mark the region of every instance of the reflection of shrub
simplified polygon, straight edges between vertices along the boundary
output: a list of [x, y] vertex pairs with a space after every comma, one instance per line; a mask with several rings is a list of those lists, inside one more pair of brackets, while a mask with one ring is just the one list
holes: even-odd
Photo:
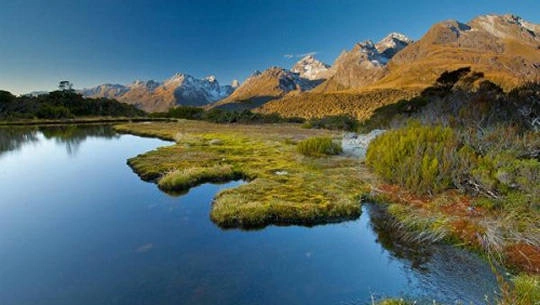
[[314, 157], [319, 157], [327, 155], [335, 155], [341, 153], [342, 149], [340, 144], [334, 143], [330, 137], [314, 137], [302, 141], [297, 144], [297, 148], [298, 152], [304, 155]]
[[337, 130], [356, 131], [358, 127], [359, 123], [356, 119], [348, 115], [338, 115], [334, 116], [326, 116], [322, 118], [312, 119], [305, 123], [302, 127], [309, 128], [324, 129]]

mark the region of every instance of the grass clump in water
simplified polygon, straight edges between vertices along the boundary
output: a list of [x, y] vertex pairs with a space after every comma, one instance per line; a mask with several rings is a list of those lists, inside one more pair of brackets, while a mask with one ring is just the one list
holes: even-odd
[[302, 141], [297, 144], [297, 151], [302, 154], [306, 156], [313, 157], [319, 157], [331, 155], [336, 155], [342, 152], [342, 148], [340, 144], [333, 142], [332, 138], [328, 137], [313, 137]]
[[215, 165], [217, 166], [205, 167], [194, 167], [174, 170], [165, 174], [159, 181], [158, 185], [162, 190], [171, 192], [184, 190], [196, 185], [206, 182], [223, 182], [242, 178], [242, 174], [234, 171], [234, 169], [229, 165]]

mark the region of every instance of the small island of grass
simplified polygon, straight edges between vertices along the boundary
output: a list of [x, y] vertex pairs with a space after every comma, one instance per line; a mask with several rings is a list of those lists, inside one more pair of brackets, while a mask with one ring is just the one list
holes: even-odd
[[221, 125], [205, 122], [184, 120], [177, 123], [126, 124], [115, 127], [116, 131], [173, 140], [177, 143], [129, 159], [128, 163], [142, 179], [156, 181], [160, 189], [170, 193], [180, 193], [202, 183], [244, 179], [247, 183], [235, 188], [222, 191], [215, 196], [211, 211], [211, 219], [219, 226], [225, 228], [256, 228], [272, 224], [277, 225], [297, 224], [312, 225], [357, 218], [361, 214], [360, 197], [369, 188], [364, 179], [370, 175], [364, 172], [358, 160], [341, 156], [306, 157], [297, 151], [297, 142], [313, 137], [339, 137], [339, 132], [324, 130], [309, 130], [293, 124], [265, 125]]

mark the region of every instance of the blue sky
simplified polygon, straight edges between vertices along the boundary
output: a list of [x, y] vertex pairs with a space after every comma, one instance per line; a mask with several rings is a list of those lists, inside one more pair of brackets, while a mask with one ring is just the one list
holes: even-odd
[[540, 1], [536, 0], [414, 1], [383, 0], [371, 1], [283, 1], [279, 0], [269, 1], [179, 1], [105, 0], [84, 1], [42, 0], [36, 1], [0, 0], [0, 88], [18, 94], [36, 90], [54, 90], [61, 79], [71, 80], [77, 88], [88, 87], [107, 82], [126, 84], [136, 79], [164, 80], [176, 72], [183, 72], [198, 77], [214, 74], [221, 83], [228, 83], [234, 79], [243, 80], [255, 70], [262, 70], [274, 65], [290, 67], [298, 58], [285, 58], [285, 54], [301, 54], [316, 52], [319, 59], [331, 64], [342, 50], [351, 48], [355, 42], [371, 39], [378, 40], [393, 31], [401, 32], [414, 39], [419, 39], [433, 23], [448, 19], [455, 19], [466, 22], [478, 15], [490, 13], [513, 13], [535, 23], [540, 22]]

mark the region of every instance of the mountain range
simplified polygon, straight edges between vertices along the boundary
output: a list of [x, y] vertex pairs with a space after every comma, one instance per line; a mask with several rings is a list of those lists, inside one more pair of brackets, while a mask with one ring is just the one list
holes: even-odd
[[240, 85], [236, 80], [232, 86], [221, 86], [213, 76], [200, 79], [184, 74], [176, 74], [164, 82], [138, 81], [128, 85], [105, 84], [81, 91], [83, 95], [91, 97], [111, 97], [137, 106], [148, 111], [164, 111], [177, 105], [203, 106], [207, 108], [244, 109], [267, 113], [276, 112], [284, 116], [311, 117], [332, 114], [346, 113], [361, 118], [368, 116], [373, 109], [417, 94], [432, 84], [443, 72], [469, 66], [472, 71], [482, 72], [485, 78], [508, 90], [528, 81], [538, 81], [540, 77], [540, 26], [513, 15], [483, 15], [465, 23], [454, 20], [443, 21], [432, 26], [420, 40], [413, 41], [401, 33], [392, 33], [376, 43], [369, 40], [355, 44], [350, 50], [342, 52], [331, 66], [321, 62], [311, 55], [302, 58], [289, 69], [274, 66], [262, 72], [256, 71]]
[[139, 108], [148, 111], [165, 111], [177, 105], [192, 106], [203, 106], [220, 100], [230, 95], [239, 84], [236, 80], [230, 85], [220, 85], [214, 76], [210, 76], [200, 79], [194, 77], [190, 75], [177, 73], [168, 79], [162, 82], [158, 82], [153, 80], [145, 81], [138, 80], [128, 85], [112, 84], [104, 84], [93, 88], [85, 89], [80, 91], [83, 96], [92, 97], [102, 97], [113, 98], [123, 102], [135, 105]]

